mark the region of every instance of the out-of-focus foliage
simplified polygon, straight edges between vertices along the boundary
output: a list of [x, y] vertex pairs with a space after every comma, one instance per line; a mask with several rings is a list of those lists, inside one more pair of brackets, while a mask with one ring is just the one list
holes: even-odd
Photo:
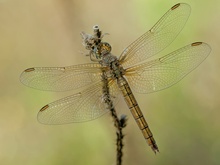
[[[7, 165], [49, 165], [72, 164], [83, 165], [88, 164], [92, 165], [103, 164], [115, 164], [115, 133], [111, 118], [107, 115], [94, 121], [84, 123], [55, 126], [48, 126], [37, 123], [36, 114], [41, 107], [55, 100], [71, 94], [76, 91], [57, 93], [39, 91], [23, 86], [19, 81], [19, 75], [25, 68], [36, 66], [63, 66], [89, 62], [88, 58], [80, 53], [83, 49], [79, 33], [83, 31], [92, 32], [92, 26], [98, 24], [103, 32], [111, 33], [103, 38], [112, 45], [114, 54], [119, 55], [122, 50], [143, 33], [151, 28], [162, 15], [172, 6], [179, 2], [172, 0], [165, 1], [161, 0], [122, 0], [118, 1], [84, 0], [79, 1], [69, 0], [64, 1], [60, 0], [0, 0], [0, 84], [1, 88], [0, 97], [0, 164]], [[129, 116], [128, 125], [125, 130], [125, 139], [124, 164], [128, 165], [139, 164], [158, 165], [171, 164], [186, 165], [184, 164], [215, 165], [220, 164], [220, 117], [220, 78], [219, 74], [220, 66], [220, 31], [220, 21], [219, 0], [199, 1], [193, 1], [186, 0], [185, 2], [190, 4], [192, 8], [191, 16], [184, 29], [172, 45], [164, 51], [160, 55], [170, 52], [180, 47], [196, 41], [203, 41], [209, 43], [213, 50], [209, 57], [194, 71], [177, 85], [163, 91], [147, 95], [135, 94], [140, 105], [149, 123], [160, 150], [159, 154], [155, 155], [147, 145], [124, 103], [119, 103], [117, 110]]]

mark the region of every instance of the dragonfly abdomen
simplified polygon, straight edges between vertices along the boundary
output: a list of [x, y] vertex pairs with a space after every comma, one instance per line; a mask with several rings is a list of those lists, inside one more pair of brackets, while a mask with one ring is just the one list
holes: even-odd
[[156, 141], [154, 140], [152, 132], [151, 132], [147, 123], [144, 117], [136, 100], [129, 86], [129, 85], [126, 80], [122, 77], [118, 78], [118, 85], [120, 89], [121, 90], [125, 100], [136, 122], [143, 135], [147, 142], [150, 147], [151, 145], [152, 150], [156, 153], [157, 152], [159, 152], [159, 150], [156, 144]]

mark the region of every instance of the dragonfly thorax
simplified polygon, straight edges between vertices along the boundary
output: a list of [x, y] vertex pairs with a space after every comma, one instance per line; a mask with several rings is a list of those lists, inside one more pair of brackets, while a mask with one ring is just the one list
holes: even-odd
[[116, 63], [118, 59], [116, 59], [118, 58], [110, 53], [105, 53], [107, 54], [103, 54], [99, 63], [103, 66], [111, 67], [112, 65]]
[[119, 79], [117, 78], [122, 77], [122, 74], [123, 76], [125, 72], [123, 67], [121, 66], [123, 65], [120, 65], [118, 58], [110, 53], [103, 55], [103, 57], [101, 61], [99, 62], [102, 66], [106, 68], [105, 72], [107, 77], [110, 78], [115, 79]]

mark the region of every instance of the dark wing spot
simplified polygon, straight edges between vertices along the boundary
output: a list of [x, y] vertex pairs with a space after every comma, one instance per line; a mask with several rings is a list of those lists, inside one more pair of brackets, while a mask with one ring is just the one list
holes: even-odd
[[34, 68], [29, 68], [24, 71], [25, 72], [31, 72], [35, 70]]
[[177, 4], [172, 7], [171, 6], [171, 10], [174, 10], [180, 6], [180, 3]]
[[41, 112], [47, 109], [48, 107], [49, 109], [49, 105], [46, 105], [40, 109], [40, 113]]
[[197, 46], [202, 44], [202, 42], [195, 42], [190, 45], [192, 46]]

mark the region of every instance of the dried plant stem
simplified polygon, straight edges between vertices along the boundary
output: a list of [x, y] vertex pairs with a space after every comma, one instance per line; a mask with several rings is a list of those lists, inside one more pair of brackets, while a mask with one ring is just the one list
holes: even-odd
[[103, 70], [102, 77], [102, 81], [103, 83], [102, 90], [104, 94], [103, 94], [102, 98], [106, 106], [106, 108], [110, 110], [112, 118], [113, 118], [115, 129], [116, 127], [116, 132], [117, 138], [116, 142], [117, 150], [117, 163], [115, 164], [120, 165], [122, 164], [122, 158], [123, 154], [122, 150], [124, 145], [123, 144], [123, 139], [124, 135], [123, 134], [122, 129], [126, 127], [126, 122], [127, 120], [125, 115], [121, 115], [121, 116], [119, 119], [117, 114], [110, 96], [111, 96], [108, 84], [108, 78]]
[[117, 150], [116, 148], [117, 153], [117, 157], [116, 164], [118, 165], [122, 165], [123, 147], [124, 146], [123, 141], [124, 136], [122, 130], [124, 127], [125, 129], [127, 118], [126, 120], [126, 116], [124, 115], [121, 116], [120, 119], [118, 117], [116, 112], [114, 108], [111, 108], [111, 115], [113, 119], [115, 128], [116, 128], [116, 133], [117, 137], [116, 142]]

